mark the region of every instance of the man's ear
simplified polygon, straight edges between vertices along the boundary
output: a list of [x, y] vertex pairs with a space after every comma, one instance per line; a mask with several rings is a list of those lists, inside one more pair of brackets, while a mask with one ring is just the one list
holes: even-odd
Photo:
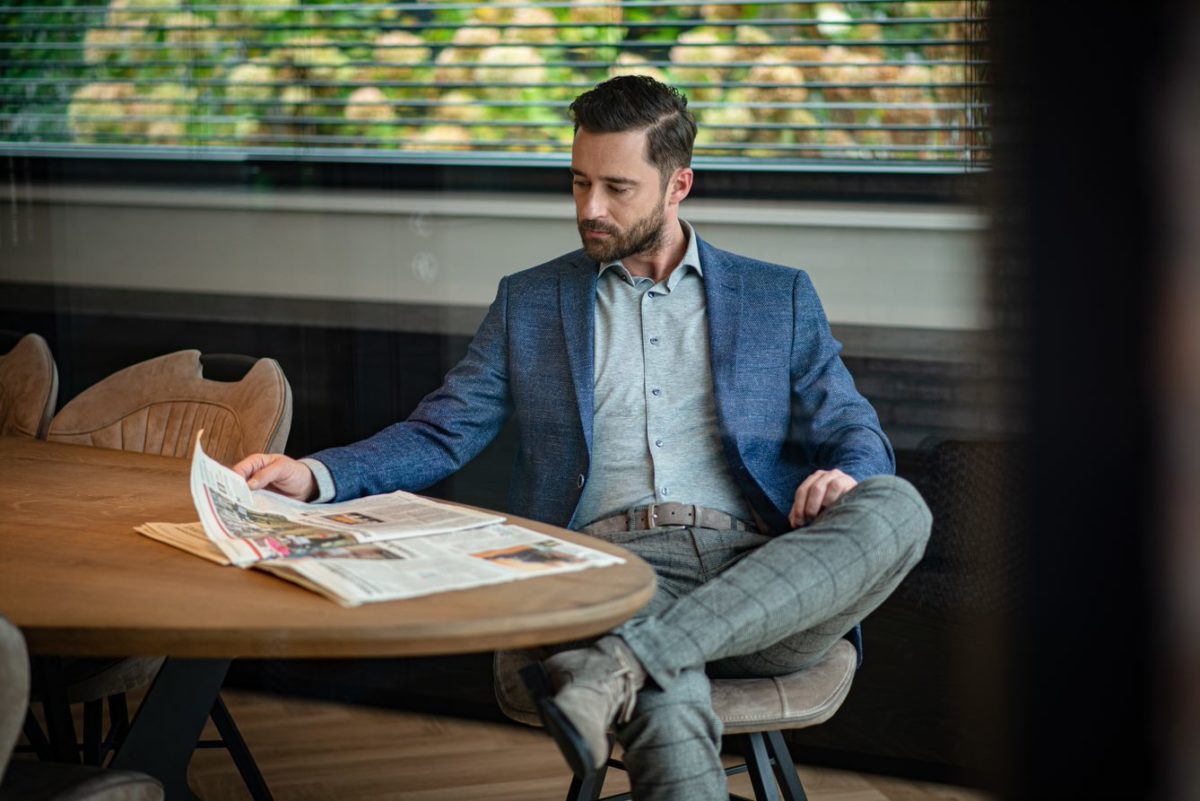
[[667, 184], [667, 194], [666, 199], [668, 204], [677, 205], [689, 195], [694, 179], [694, 171], [689, 167], [675, 169]]

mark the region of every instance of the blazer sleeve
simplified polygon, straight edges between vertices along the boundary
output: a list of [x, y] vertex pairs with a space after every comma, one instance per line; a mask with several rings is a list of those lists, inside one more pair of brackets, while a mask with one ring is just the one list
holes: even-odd
[[860, 481], [874, 475], [894, 473], [895, 463], [893, 450], [870, 403], [857, 391], [852, 378], [840, 357], [841, 345], [833, 336], [818, 296], [807, 274], [797, 269], [793, 285], [794, 324], [792, 345], [790, 438], [802, 451], [808, 463], [816, 469], [839, 469]]
[[509, 356], [507, 335], [508, 279], [503, 278], [495, 298], [461, 362], [447, 374], [441, 387], [424, 398], [407, 420], [392, 425], [366, 439], [347, 446], [328, 449], [311, 455], [329, 469], [336, 490], [335, 501], [398, 490], [419, 491], [459, 470], [493, 440], [513, 410], [509, 382]]

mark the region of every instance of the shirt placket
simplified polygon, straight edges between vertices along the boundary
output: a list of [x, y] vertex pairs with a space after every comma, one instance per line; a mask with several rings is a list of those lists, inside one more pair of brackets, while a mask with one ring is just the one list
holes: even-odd
[[667, 333], [664, 328], [665, 316], [661, 307], [666, 301], [667, 295], [662, 285], [655, 285], [643, 294], [640, 302], [641, 310], [644, 375], [643, 380], [643, 389], [646, 400], [646, 443], [651, 460], [654, 485], [654, 495], [656, 502], [666, 502], [672, 500], [670, 478], [664, 465], [666, 450], [671, 444], [667, 441], [665, 408], [669, 389], [662, 386], [661, 380], [666, 372], [665, 362], [668, 357], [664, 339]]

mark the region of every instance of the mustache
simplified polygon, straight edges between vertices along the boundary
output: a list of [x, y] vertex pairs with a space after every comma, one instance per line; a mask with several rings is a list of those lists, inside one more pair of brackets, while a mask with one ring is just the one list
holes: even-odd
[[588, 220], [578, 221], [578, 228], [582, 231], [593, 231], [611, 234], [617, 234], [617, 228], [596, 221]]

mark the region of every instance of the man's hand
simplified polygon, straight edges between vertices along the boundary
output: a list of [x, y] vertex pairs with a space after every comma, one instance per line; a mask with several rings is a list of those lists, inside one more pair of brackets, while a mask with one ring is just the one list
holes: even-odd
[[789, 515], [789, 521], [792, 526], [798, 528], [816, 518], [822, 511], [859, 483], [850, 476], [837, 469], [814, 471], [797, 489], [793, 506]]
[[281, 454], [266, 454], [259, 453], [248, 456], [231, 468], [246, 479], [251, 489], [259, 489], [264, 488], [301, 501], [308, 501], [317, 495], [317, 485], [311, 470], [307, 466], [296, 460]]

